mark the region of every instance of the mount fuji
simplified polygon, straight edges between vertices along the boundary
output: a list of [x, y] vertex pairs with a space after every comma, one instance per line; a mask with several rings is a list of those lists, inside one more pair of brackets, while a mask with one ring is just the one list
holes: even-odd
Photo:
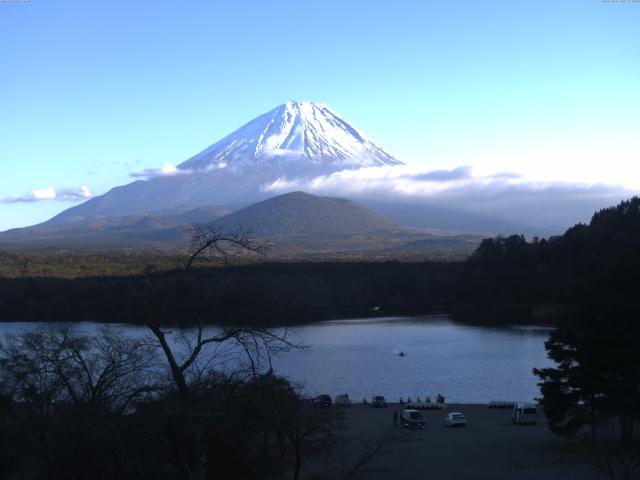
[[[295, 238], [286, 249], [316, 241], [313, 249], [325, 249], [319, 243], [343, 242], [334, 248], [355, 249], [365, 244], [374, 249], [381, 245], [399, 248], [407, 242], [422, 241], [427, 232], [408, 229], [403, 227], [454, 232], [504, 232], [523, 231], [519, 226], [496, 223], [489, 218], [477, 218], [472, 214], [440, 208], [421, 201], [415, 204], [404, 204], [382, 198], [356, 198], [362, 205], [348, 203], [343, 199], [330, 199], [297, 194], [280, 196], [279, 200], [266, 202], [274, 194], [268, 187], [277, 182], [314, 179], [322, 175], [368, 167], [391, 167], [405, 165], [324, 104], [289, 101], [261, 115], [177, 166], [166, 174], [132, 182], [66, 210], [44, 223], [31, 227], [11, 230], [0, 234], [0, 243], [41, 245], [77, 244], [83, 246], [136, 244], [175, 244], [185, 241], [185, 226], [217, 220], [222, 225], [243, 223], [269, 236]], [[327, 235], [309, 235], [318, 224]], [[461, 250], [468, 253], [470, 244], [464, 239]], [[357, 233], [348, 229], [359, 225]]]
[[290, 101], [260, 116], [180, 165], [179, 169], [207, 171], [223, 168], [229, 168], [235, 171], [244, 171], [262, 168], [283, 175], [296, 175], [325, 174], [339, 170], [369, 166], [399, 165], [403, 164], [369, 139], [327, 106], [319, 103]]
[[404, 164], [382, 148], [324, 104], [289, 101], [251, 121], [178, 166], [173, 175], [140, 180], [124, 186], [117, 187], [102, 195], [65, 211], [45, 223], [50, 225], [129, 215], [177, 214], [202, 206], [212, 206], [235, 209], [269, 197], [263, 188], [279, 179], [306, 179], [347, 169], [355, 169], [372, 166], [399, 165]]

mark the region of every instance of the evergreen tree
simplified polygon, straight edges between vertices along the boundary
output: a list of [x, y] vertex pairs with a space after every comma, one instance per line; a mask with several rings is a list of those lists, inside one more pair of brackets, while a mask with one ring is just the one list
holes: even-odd
[[545, 344], [550, 358], [559, 365], [554, 368], [534, 369], [534, 373], [539, 376], [542, 395], [541, 403], [553, 432], [563, 436], [572, 436], [585, 426], [591, 429], [592, 439], [596, 436], [598, 426], [608, 421], [619, 421], [622, 442], [625, 446], [631, 443], [634, 433], [634, 425], [640, 418], [640, 313], [637, 302], [620, 302], [612, 301], [605, 303], [589, 303], [569, 311], [560, 327], [555, 330]]

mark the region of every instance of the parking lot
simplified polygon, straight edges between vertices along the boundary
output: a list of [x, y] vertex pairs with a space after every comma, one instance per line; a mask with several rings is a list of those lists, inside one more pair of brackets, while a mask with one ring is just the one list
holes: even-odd
[[[385, 479], [506, 479], [540, 479], [587, 480], [605, 478], [589, 463], [586, 446], [583, 441], [560, 439], [550, 432], [540, 411], [538, 423], [534, 425], [512, 425], [509, 409], [489, 409], [482, 405], [448, 405], [446, 410], [428, 410], [423, 412], [426, 422], [426, 428], [422, 430], [411, 430], [393, 425], [393, 413], [395, 409], [399, 416], [403, 406], [391, 404], [386, 408], [373, 408], [369, 406], [356, 405], [348, 409], [347, 420], [351, 435], [371, 439], [388, 436], [391, 440], [383, 452], [377, 455], [367, 467], [366, 478], [378, 480]], [[468, 425], [463, 428], [449, 428], [444, 426], [444, 418], [447, 412], [458, 411], [465, 413]]]

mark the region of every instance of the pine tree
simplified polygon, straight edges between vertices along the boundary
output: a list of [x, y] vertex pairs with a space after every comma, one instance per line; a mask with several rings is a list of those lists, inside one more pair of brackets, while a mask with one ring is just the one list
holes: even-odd
[[583, 305], [568, 312], [561, 326], [552, 333], [545, 345], [550, 358], [558, 364], [556, 368], [534, 369], [534, 373], [539, 376], [542, 395], [541, 403], [553, 432], [563, 436], [573, 436], [585, 426], [591, 429], [592, 438], [596, 438], [597, 426], [609, 421], [619, 421], [622, 444], [629, 445], [633, 437], [635, 424], [640, 418], [640, 310], [637, 303], [602, 302]]

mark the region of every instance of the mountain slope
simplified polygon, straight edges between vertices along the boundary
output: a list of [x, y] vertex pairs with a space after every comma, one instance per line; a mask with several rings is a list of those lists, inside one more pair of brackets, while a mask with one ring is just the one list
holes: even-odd
[[188, 160], [179, 165], [178, 174], [137, 181], [113, 189], [102, 195], [65, 211], [45, 223], [54, 224], [81, 221], [101, 216], [110, 217], [127, 215], [179, 213], [203, 205], [215, 205], [232, 209], [245, 206], [268, 197], [263, 187], [283, 178], [309, 178], [346, 169], [354, 169], [368, 166], [397, 165], [402, 163], [372, 141], [325, 105], [290, 101], [260, 116]]
[[300, 192], [294, 192], [275, 197], [255, 204], [216, 220], [216, 224], [229, 230], [244, 229], [253, 232], [256, 236], [271, 238], [293, 235], [316, 236], [326, 237], [353, 234], [400, 232], [406, 230], [398, 224], [388, 219], [380, 214], [349, 200], [329, 197], [319, 197]]
[[86, 247], [155, 246], [184, 243], [190, 239], [186, 228], [195, 223], [209, 223], [229, 212], [215, 207], [201, 207], [174, 215], [157, 215], [153, 216], [131, 215], [108, 218], [103, 217], [89, 220], [83, 220], [72, 223], [54, 224], [15, 229], [0, 233], [0, 244], [29, 246], [34, 247]]
[[[481, 238], [462, 235], [449, 236], [435, 235], [403, 227], [376, 212], [350, 200], [328, 197], [319, 197], [300, 192], [292, 192], [263, 201], [216, 219], [213, 223], [224, 230], [235, 232], [240, 230], [248, 232], [256, 241], [266, 258], [318, 260], [335, 259], [463, 259], [477, 246]], [[0, 233], [0, 248], [16, 249], [37, 248], [69, 249], [74, 248], [103, 250], [151, 248], [155, 250], [170, 251], [183, 250], [190, 245], [189, 227], [194, 223], [209, 223], [222, 212], [214, 208], [200, 208], [177, 215], [161, 215], [147, 216], [135, 215], [87, 220], [71, 223], [44, 225]]]
[[535, 227], [495, 216], [453, 208], [443, 204], [427, 200], [405, 199], [399, 199], [395, 201], [356, 197], [354, 200], [369, 208], [406, 227], [435, 231], [472, 233], [476, 234], [489, 235], [521, 233], [527, 235], [549, 236], [561, 232], [561, 228], [551, 228]]

